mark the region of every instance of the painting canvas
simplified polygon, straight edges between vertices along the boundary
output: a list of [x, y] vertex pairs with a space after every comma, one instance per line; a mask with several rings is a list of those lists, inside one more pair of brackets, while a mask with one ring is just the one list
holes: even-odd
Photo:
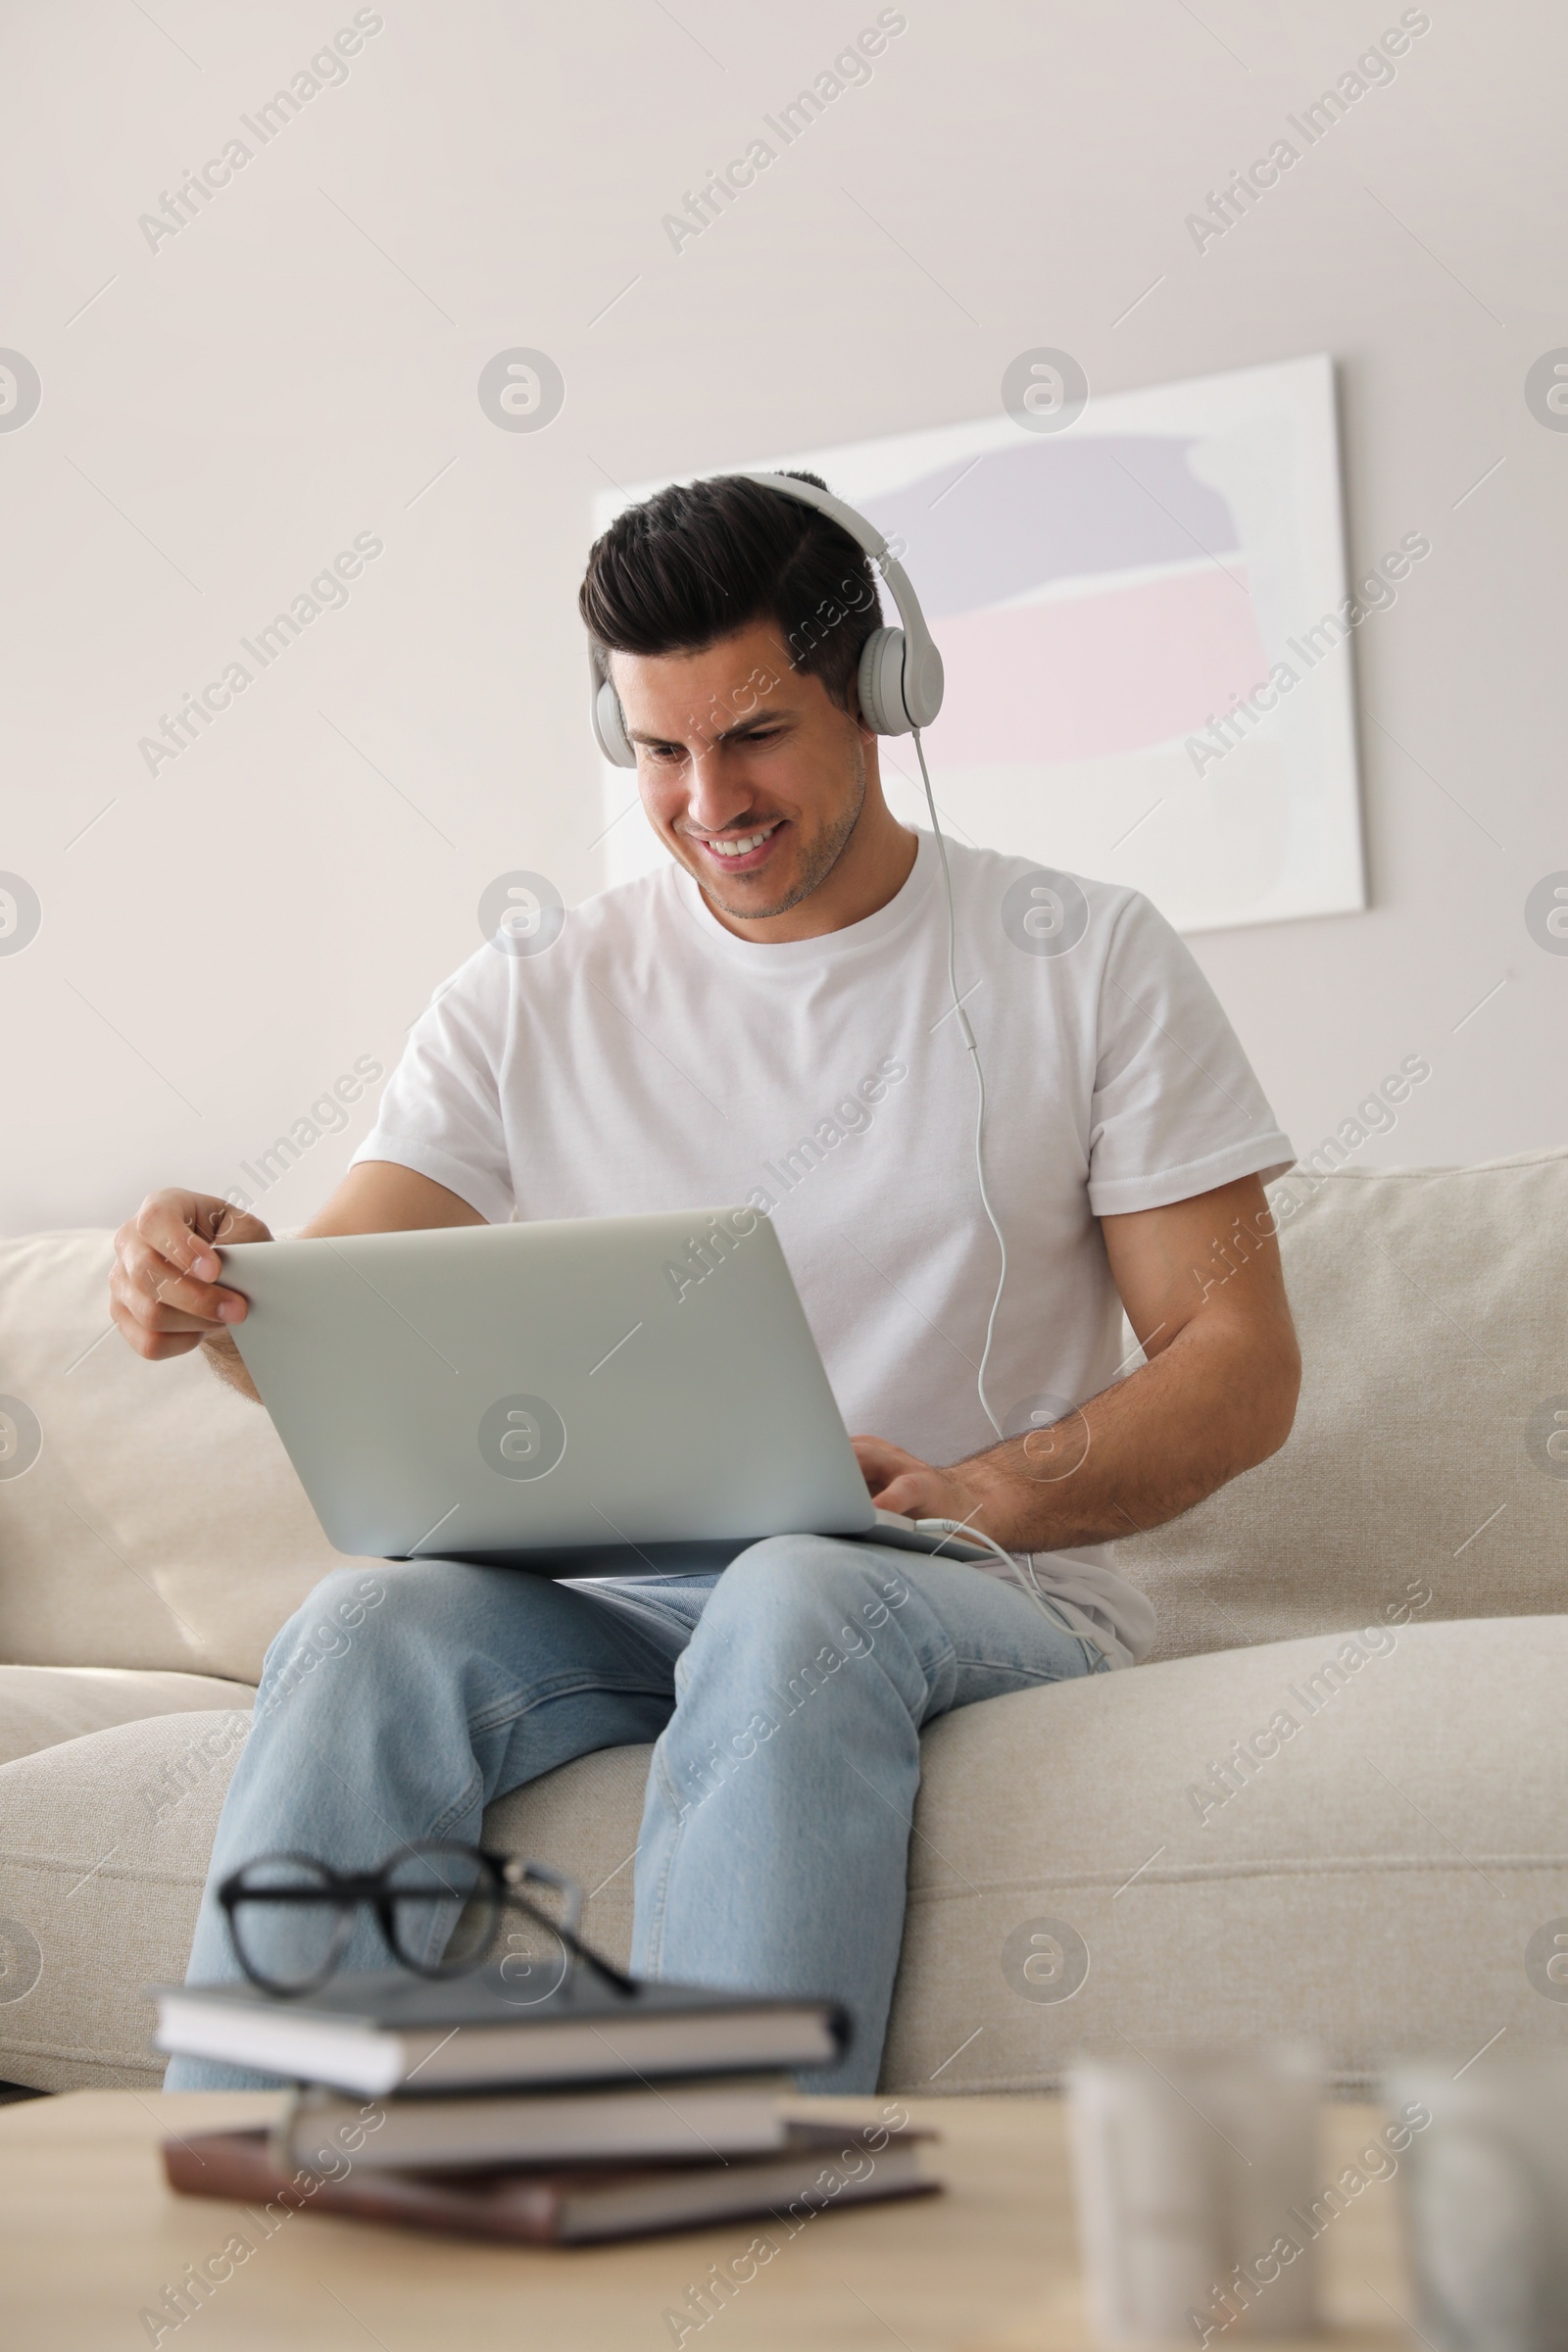
[[[1319, 355], [1174, 385], [1093, 397], [1064, 430], [1028, 430], [1004, 413], [971, 423], [742, 461], [746, 467], [807, 466], [897, 539], [947, 666], [947, 699], [924, 739], [940, 812], [956, 836], [1144, 890], [1178, 928], [1191, 931], [1353, 909], [1364, 905], [1351, 670], [1354, 610], [1347, 604], [1332, 362]], [[608, 879], [625, 879], [662, 859], [625, 772], [605, 769]], [[910, 822], [925, 819], [917, 770], [907, 738], [880, 745], [890, 802]], [[595, 527], [662, 485], [650, 482], [599, 501]]]

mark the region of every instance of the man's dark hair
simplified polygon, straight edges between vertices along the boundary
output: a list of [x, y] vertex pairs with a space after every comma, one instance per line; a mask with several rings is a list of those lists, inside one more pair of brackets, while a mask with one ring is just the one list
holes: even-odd
[[[818, 678], [836, 706], [855, 711], [854, 684], [861, 650], [881, 621], [875, 574], [865, 552], [835, 522], [807, 504], [732, 474], [666, 489], [617, 516], [591, 551], [578, 601], [582, 619], [602, 649], [646, 655], [697, 651], [762, 619], [775, 623], [794, 668]], [[817, 475], [799, 471], [792, 478], [826, 489]]]

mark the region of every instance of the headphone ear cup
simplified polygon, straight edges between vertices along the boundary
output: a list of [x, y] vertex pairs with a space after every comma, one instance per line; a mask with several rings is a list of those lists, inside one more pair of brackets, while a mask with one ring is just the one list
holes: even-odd
[[599, 684], [594, 703], [594, 725], [600, 748], [607, 760], [619, 767], [635, 768], [637, 756], [626, 735], [622, 713], [613, 685], [607, 679]]
[[896, 735], [909, 732], [914, 722], [905, 704], [903, 682], [906, 639], [903, 627], [883, 626], [874, 631], [863, 646], [858, 672], [858, 695], [862, 720], [877, 735]]

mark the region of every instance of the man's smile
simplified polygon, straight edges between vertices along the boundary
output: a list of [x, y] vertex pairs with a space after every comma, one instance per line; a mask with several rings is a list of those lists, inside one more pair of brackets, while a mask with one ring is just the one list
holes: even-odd
[[681, 838], [730, 874], [755, 872], [765, 863], [773, 849], [775, 837], [787, 820], [774, 819], [744, 832], [702, 833], [679, 826]]

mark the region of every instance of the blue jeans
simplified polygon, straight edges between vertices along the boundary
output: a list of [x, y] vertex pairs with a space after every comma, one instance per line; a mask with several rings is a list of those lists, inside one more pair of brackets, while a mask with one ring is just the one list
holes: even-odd
[[[719, 1570], [573, 1585], [505, 1568], [430, 1559], [345, 1568], [328, 1577], [269, 1648], [253, 1724], [220, 1818], [187, 1981], [230, 1981], [239, 1974], [213, 1887], [238, 1866], [270, 1850], [313, 1853], [343, 1870], [370, 1869], [407, 1841], [441, 1837], [477, 1843], [484, 1807], [508, 1791], [597, 1748], [655, 1740], [635, 1865], [634, 1973], [763, 1992], [838, 1997], [853, 2017], [854, 2041], [839, 2065], [810, 2077], [811, 2088], [861, 2092], [875, 2088], [902, 1939], [910, 1823], [920, 1777], [920, 1728], [954, 1707], [1104, 1669], [1101, 1653], [1018, 1589], [962, 1563], [841, 1539], [786, 1535], [755, 1544]], [[169, 2089], [250, 2086], [270, 2078], [176, 2056], [165, 2080]], [[372, 1919], [363, 1918], [341, 1964], [350, 1969], [390, 1965]]]

